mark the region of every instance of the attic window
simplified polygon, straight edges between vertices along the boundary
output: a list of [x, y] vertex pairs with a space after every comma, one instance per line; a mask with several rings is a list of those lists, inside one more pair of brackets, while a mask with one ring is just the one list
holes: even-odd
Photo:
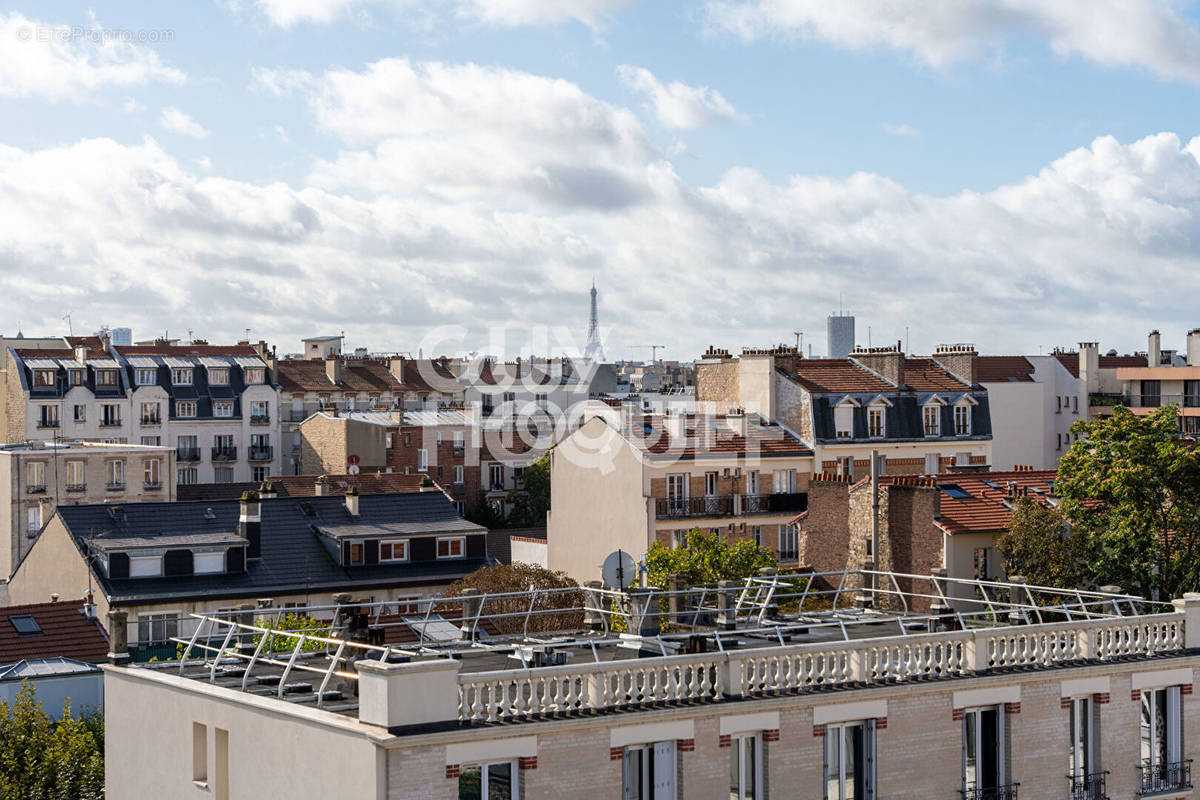
[[44, 634], [42, 630], [32, 615], [26, 615], [10, 617], [10, 621], [19, 636], [35, 636]]
[[937, 486], [950, 497], [954, 499], [969, 499], [973, 496], [957, 484], [951, 483], [942, 483]]

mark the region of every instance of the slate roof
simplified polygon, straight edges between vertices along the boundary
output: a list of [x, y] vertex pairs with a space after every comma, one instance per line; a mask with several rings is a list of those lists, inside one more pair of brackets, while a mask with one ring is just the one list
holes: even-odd
[[1033, 382], [1034, 366], [1023, 356], [981, 356], [976, 359], [977, 380], [981, 383], [1024, 382]]
[[[58, 602], [0, 607], [0, 658], [6, 662], [65, 656], [87, 662], [101, 662], [107, 659], [108, 641], [100, 620], [86, 618], [82, 613], [83, 601], [60, 601]], [[31, 615], [43, 633], [32, 635], [19, 635], [10, 618]]]
[[[941, 517], [935, 523], [949, 533], [997, 533], [1006, 530], [1012, 518], [1012, 505], [1017, 496], [1026, 496], [1048, 505], [1053, 493], [1056, 470], [1017, 470], [1005, 471], [942, 474], [928, 477], [902, 476], [881, 476], [881, 484], [889, 486], [894, 484], [923, 485], [941, 488], [940, 503]], [[953, 485], [969, 496], [959, 498], [947, 493], [946, 488]], [[1009, 484], [1014, 484], [1015, 491], [1010, 492]]]
[[[279, 497], [311, 497], [316, 495], [316, 483], [319, 477], [325, 477], [329, 495], [344, 495], [347, 489], [353, 485], [361, 494], [381, 494], [419, 491], [421, 483], [425, 476], [421, 474], [385, 473], [361, 473], [357, 475], [344, 474], [270, 477], [268, 481], [273, 484]], [[180, 501], [238, 500], [246, 491], [260, 491], [263, 485], [258, 482], [236, 482], [181, 485], [177, 487], [177, 496]]]
[[[483, 565], [483, 558], [345, 567], [340, 566], [321, 542], [315, 527], [354, 524], [428, 523], [434, 528], [450, 522], [461, 527], [463, 523], [451, 501], [439, 491], [360, 496], [360, 517], [352, 518], [346, 509], [344, 497], [287, 497], [264, 500], [261, 505], [261, 559], [250, 560], [245, 573], [118, 579], [109, 579], [100, 568], [92, 570], [100, 589], [115, 603], [149, 602], [206, 597], [254, 597], [290, 593], [352, 591], [379, 586], [424, 585], [453, 581]], [[105, 538], [135, 538], [237, 530], [240, 503], [235, 501], [124, 504], [122, 519], [113, 519], [108, 505], [59, 506], [55, 512], [65, 523], [81, 554], [86, 557], [91, 532]]]
[[733, 419], [729, 415], [719, 414], [707, 415], [690, 414], [675, 416], [675, 420], [681, 420], [683, 436], [671, 436], [669, 418], [661, 415], [644, 415], [634, 418], [633, 428], [625, 433], [625, 438], [642, 451], [653, 455], [668, 454], [685, 458], [708, 454], [741, 455], [757, 453], [762, 456], [793, 457], [813, 456], [813, 451], [777, 424], [762, 424], [764, 419], [754, 414], [747, 414], [745, 420], [746, 436], [736, 434], [731, 426]]

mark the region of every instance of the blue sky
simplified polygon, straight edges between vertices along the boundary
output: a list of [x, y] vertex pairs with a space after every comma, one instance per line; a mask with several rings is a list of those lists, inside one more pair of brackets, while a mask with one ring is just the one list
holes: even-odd
[[[137, 336], [179, 325], [215, 340], [251, 331], [291, 350], [299, 336], [338, 328], [372, 349], [416, 350], [436, 325], [464, 325], [464, 348], [483, 347], [488, 326], [561, 325], [582, 336], [590, 276], [601, 288], [612, 356], [637, 355], [633, 343], [664, 343], [670, 357], [692, 358], [710, 343], [735, 348], [787, 340], [798, 326], [821, 348], [824, 317], [840, 296], [881, 341], [909, 332], [915, 351], [950, 341], [974, 341], [989, 352], [1031, 352], [1090, 339], [1124, 350], [1143, 347], [1145, 331], [1159, 326], [1168, 342], [1199, 322], [1179, 288], [1194, 283], [1200, 212], [1200, 168], [1188, 143], [1197, 132], [1200, 38], [1197, 6], [1145, 0], [1040, 4], [1017, 0], [648, 2], [635, 0], [228, 0], [215, 3], [9, 6], [0, 17], [0, 202], [24, 210], [0, 226], [0, 289], [13, 298], [0, 329], [52, 330], [67, 310], [85, 326], [131, 324]], [[19, 42], [20, 30], [49, 27], [170, 32], [170, 41], [105, 48], [71, 37], [59, 42]]]

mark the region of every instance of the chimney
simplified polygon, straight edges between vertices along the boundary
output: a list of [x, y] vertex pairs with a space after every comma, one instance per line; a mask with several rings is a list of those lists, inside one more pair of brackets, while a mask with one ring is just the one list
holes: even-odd
[[270, 499], [274, 499], [278, 496], [276, 484], [271, 481], [264, 481], [260, 487], [260, 494], [263, 500]]
[[353, 662], [358, 674], [358, 714], [360, 722], [389, 729], [402, 726], [438, 724], [449, 726], [457, 725], [459, 713], [459, 685], [458, 674], [462, 661], [450, 658], [435, 658], [402, 663], [395, 663], [365, 659]]
[[325, 476], [320, 476], [315, 483], [314, 496], [323, 497], [329, 495], [327, 481]]
[[248, 541], [247, 553], [247, 559], [256, 559], [261, 557], [261, 506], [260, 495], [253, 491], [247, 491], [241, 495], [238, 529], [238, 534]]
[[669, 408], [668, 413], [663, 416], [663, 426], [672, 440], [671, 447], [683, 447], [681, 440], [686, 436], [686, 419], [684, 415], [676, 413], [671, 413]]
[[399, 382], [404, 383], [404, 376], [405, 358], [402, 356], [393, 356], [389, 361], [389, 370], [393, 377]]
[[331, 383], [338, 385], [341, 383], [341, 374], [342, 364], [340, 356], [331, 353], [326, 359], [326, 374]]
[[354, 517], [359, 516], [359, 492], [354, 486], [350, 486], [345, 493], [345, 502], [346, 508], [349, 514]]
[[1187, 336], [1186, 359], [1189, 366], [1200, 366], [1200, 328], [1189, 330]]
[[107, 655], [110, 663], [118, 665], [125, 664], [130, 661], [130, 655], [128, 651], [128, 615], [125, 611], [109, 610], [107, 618], [109, 645], [109, 651]]
[[1161, 338], [1159, 330], [1152, 330], [1148, 336], [1147, 359], [1147, 366], [1152, 367], [1156, 367], [1161, 365]]
[[94, 602], [94, 595], [93, 590], [89, 588], [86, 593], [84, 598], [84, 602], [81, 609], [81, 612], [85, 619], [90, 621], [96, 619], [96, 605]]
[[974, 346], [970, 344], [955, 344], [951, 345], [939, 345], [933, 356], [934, 361], [956, 378], [970, 386], [975, 386], [977, 382], [977, 360], [978, 354]]
[[102, 350], [107, 353], [111, 353], [111, 334], [106, 330], [102, 330], [99, 334], [100, 341]]
[[743, 409], [727, 414], [726, 421], [729, 429], [733, 435], [744, 438], [747, 434], [747, 416]]
[[74, 359], [81, 364], [85, 364], [88, 356], [88, 347], [84, 344], [77, 344], [74, 348]]
[[1079, 378], [1083, 382], [1085, 391], [1091, 393], [1099, 390], [1099, 342], [1080, 342], [1079, 347]]
[[851, 352], [848, 359], [875, 373], [887, 381], [897, 386], [904, 385], [904, 354], [899, 340], [895, 346], [865, 348], [855, 347]]

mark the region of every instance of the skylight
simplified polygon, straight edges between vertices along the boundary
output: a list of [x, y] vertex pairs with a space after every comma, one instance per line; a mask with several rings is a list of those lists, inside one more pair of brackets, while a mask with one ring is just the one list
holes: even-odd
[[19, 636], [34, 636], [43, 634], [42, 630], [32, 615], [22, 615], [20, 616], [12, 616], [9, 618], [16, 631]]
[[950, 497], [954, 499], [969, 499], [973, 496], [956, 483], [943, 483], [937, 486]]

